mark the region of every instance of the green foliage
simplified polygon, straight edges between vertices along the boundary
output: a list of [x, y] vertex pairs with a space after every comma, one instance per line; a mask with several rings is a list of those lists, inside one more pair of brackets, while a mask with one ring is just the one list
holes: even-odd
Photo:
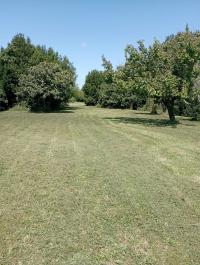
[[199, 73], [200, 51], [199, 45], [200, 41], [200, 35], [197, 31], [196, 33], [190, 32], [188, 28], [186, 28], [186, 31], [177, 34], [170, 37], [162, 44], [156, 41], [149, 50], [149, 72], [151, 75], [149, 79], [148, 91], [151, 96], [164, 103], [168, 110], [170, 120], [175, 120], [175, 114], [174, 112], [175, 102], [182, 102], [185, 100], [191, 101], [193, 86], [193, 79], [197, 77]]
[[198, 78], [194, 80], [194, 84], [191, 90], [190, 89], [190, 94], [187, 101], [186, 100], [185, 107], [185, 112], [184, 114], [188, 116], [191, 116], [193, 120], [197, 120], [200, 115], [200, 78]]
[[[78, 101], [85, 101], [86, 105], [99, 105], [103, 107], [122, 108], [129, 108], [136, 109], [143, 106], [149, 97], [153, 100], [154, 112], [157, 112], [156, 106], [159, 105], [168, 110], [170, 120], [175, 121], [175, 114], [180, 115], [189, 115], [197, 120], [200, 110], [199, 104], [200, 86], [196, 84], [200, 74], [200, 32], [191, 32], [188, 25], [184, 31], [168, 36], [163, 43], [156, 41], [150, 47], [146, 48], [143, 42], [139, 40], [137, 48], [129, 44], [125, 50], [125, 60], [124, 64], [114, 69], [111, 62], [102, 55], [102, 61], [103, 71], [94, 70], [88, 73], [83, 90], [73, 89], [72, 94], [73, 100]], [[19, 88], [19, 79], [22, 74], [28, 75], [31, 67], [36, 66], [43, 62], [55, 64], [70, 75], [73, 85], [76, 78], [75, 69], [67, 57], [62, 57], [51, 48], [47, 48], [44, 46], [34, 46], [31, 42], [29, 38], [25, 38], [23, 34], [17, 34], [4, 50], [2, 47], [0, 54], [0, 110], [5, 109], [14, 105], [17, 101], [21, 100]]]
[[144, 69], [138, 67], [140, 63], [141, 66], [145, 56], [142, 46], [141, 42], [138, 51], [130, 46], [126, 48], [126, 62], [124, 66], [119, 66], [115, 71], [111, 63], [103, 55], [102, 59], [103, 63], [104, 71], [100, 72], [95, 70], [88, 74], [85, 84], [83, 88], [85, 95], [85, 101], [87, 105], [94, 105], [98, 104], [103, 107], [116, 108], [129, 108], [136, 109], [140, 107], [145, 103], [147, 95], [146, 87], [145, 86], [147, 82], [145, 76]]
[[71, 92], [72, 97], [70, 98], [70, 102], [84, 102], [85, 98], [84, 99], [84, 94], [83, 90], [81, 90], [76, 86], [75, 85], [72, 89], [72, 94]]
[[104, 57], [106, 56], [102, 56], [102, 65], [104, 69], [103, 75], [103, 79], [105, 79], [102, 81], [108, 84], [114, 83], [113, 82], [113, 78], [114, 72], [113, 67], [111, 62]]
[[0, 88], [4, 97], [1, 96], [1, 106], [3, 105], [2, 101], [2, 97], [4, 102], [6, 97], [6, 106], [11, 107], [20, 99], [17, 97], [18, 91], [20, 74], [27, 74], [31, 66], [35, 66], [43, 62], [47, 62], [57, 64], [64, 70], [68, 71], [73, 77], [74, 82], [76, 77], [75, 73], [75, 69], [67, 57], [62, 57], [56, 52], [51, 48], [48, 49], [44, 46], [34, 46], [31, 42], [29, 38], [25, 38], [23, 34], [17, 34], [11, 41], [5, 49], [2, 48], [0, 54]]
[[86, 105], [96, 105], [98, 102], [99, 98], [99, 94], [101, 87], [101, 86], [104, 81], [104, 79], [103, 72], [95, 70], [92, 71], [87, 74], [86, 78], [85, 83], [83, 87], [83, 89], [85, 100]]
[[135, 93], [135, 91], [134, 87], [130, 87], [117, 84], [117, 83], [114, 82], [110, 84], [103, 83], [101, 86], [101, 89], [99, 93], [99, 103], [102, 107], [117, 108], [127, 108], [136, 109], [142, 106], [145, 102], [143, 96], [138, 93]]
[[71, 89], [74, 84], [74, 78], [73, 73], [67, 70], [62, 69], [60, 65], [58, 64], [46, 62], [42, 62], [36, 66], [30, 67], [26, 75], [20, 75], [18, 93], [19, 98], [26, 102], [27, 106], [32, 110], [37, 111], [48, 111], [53, 110], [59, 108], [61, 103], [69, 100], [71, 93]]
[[161, 106], [163, 110], [167, 109], [171, 121], [175, 121], [175, 114], [182, 115], [190, 115], [196, 120], [199, 112], [199, 104], [200, 86], [195, 86], [195, 81], [200, 74], [200, 33], [190, 31], [187, 25], [185, 31], [168, 36], [163, 43], [155, 41], [152, 46], [146, 48], [143, 41], [139, 41], [136, 48], [129, 44], [125, 50], [125, 63], [114, 70], [112, 64], [103, 56], [102, 56], [104, 71], [100, 72], [101, 76], [101, 80], [96, 84], [93, 80], [91, 83], [91, 74], [87, 77], [84, 87], [86, 98], [86, 104], [91, 105], [99, 104], [104, 107], [121, 108], [131, 108], [135, 109], [144, 105], [148, 98], [153, 100], [152, 111], [157, 114], [157, 106]]
[[25, 73], [27, 69], [29, 66], [29, 60], [33, 52], [34, 48], [30, 41], [30, 39], [26, 38], [21, 34], [17, 34], [8, 45], [7, 48], [1, 50], [0, 57], [0, 74], [1, 86], [5, 93], [6, 97], [8, 101], [8, 107], [13, 106], [17, 99], [16, 98], [16, 93], [20, 74]]
[[6, 104], [8, 103], [6, 97], [6, 96], [4, 91], [1, 87], [0, 85], [0, 111], [7, 109], [8, 105]]
[[124, 66], [121, 66], [116, 69], [114, 77], [114, 81], [118, 87], [120, 87], [125, 91], [124, 96], [122, 100], [124, 107], [129, 107], [133, 109], [137, 109], [145, 104], [147, 97], [147, 79], [148, 75], [147, 68], [147, 54], [148, 56], [147, 50], [144, 46], [143, 42], [139, 40], [137, 49], [130, 45], [125, 49], [125, 62]]

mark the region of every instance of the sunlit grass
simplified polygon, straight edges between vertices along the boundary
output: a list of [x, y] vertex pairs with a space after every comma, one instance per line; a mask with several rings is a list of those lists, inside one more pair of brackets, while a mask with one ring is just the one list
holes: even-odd
[[179, 118], [177, 124], [170, 124], [165, 116], [154, 116], [144, 113], [125, 110], [111, 110], [92, 107], [86, 107], [81, 104], [73, 104], [67, 110], [59, 113], [32, 113], [25, 111], [7, 111], [0, 114], [0, 264], [49, 264], [86, 265], [105, 264], [109, 265], [120, 264], [150, 264], [183, 265], [200, 264], [200, 224], [199, 220], [200, 214], [200, 122], [192, 122], [187, 119]]

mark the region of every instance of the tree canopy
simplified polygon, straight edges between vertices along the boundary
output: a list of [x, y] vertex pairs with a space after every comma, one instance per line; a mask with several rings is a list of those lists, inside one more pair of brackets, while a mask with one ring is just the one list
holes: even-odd
[[[90, 76], [92, 72], [87, 76], [84, 87], [85, 95], [85, 101], [89, 100], [94, 105], [99, 104], [104, 107], [132, 108], [136, 109], [144, 105], [148, 98], [152, 98], [157, 103], [162, 104], [163, 108], [168, 110], [170, 120], [174, 122], [176, 111], [180, 115], [190, 115], [194, 118], [197, 118], [200, 102], [199, 103], [200, 87], [197, 80], [200, 74], [200, 32], [191, 32], [187, 26], [185, 31], [167, 37], [163, 43], [156, 41], [149, 47], [146, 48], [143, 41], [138, 41], [138, 47], [128, 45], [125, 50], [125, 63], [114, 69], [111, 63], [103, 56], [103, 63], [104, 71], [95, 71], [95, 73], [101, 75], [101, 79], [97, 86], [93, 86], [89, 85], [90, 81]], [[91, 89], [85, 89], [89, 87]]]
[[[167, 110], [171, 121], [175, 121], [175, 114], [192, 116], [193, 119], [197, 119], [200, 109], [200, 87], [199, 83], [200, 71], [200, 32], [191, 32], [187, 25], [185, 31], [170, 35], [166, 38], [164, 42], [154, 41], [151, 46], [146, 47], [143, 41], [139, 41], [136, 47], [129, 45], [125, 48], [125, 60], [123, 64], [114, 68], [111, 62], [103, 55], [102, 60], [103, 71], [91, 70], [86, 77], [82, 92], [75, 88], [76, 73], [73, 65], [66, 56], [61, 56], [51, 48], [39, 45], [33, 45], [30, 39], [21, 34], [17, 34], [5, 48], [1, 48], [0, 55], [0, 111], [12, 106], [21, 100], [28, 100], [27, 105], [30, 105], [30, 96], [25, 96], [30, 86], [25, 87], [29, 80], [39, 94], [39, 83], [41, 86], [40, 88], [43, 92], [42, 82], [37, 81], [44, 79], [43, 81], [49, 80], [49, 73], [52, 69], [52, 75], [51, 86], [54, 82], [54, 70], [59, 68], [60, 78], [66, 85], [67, 96], [64, 96], [65, 100], [69, 100], [69, 88], [73, 87], [71, 95], [78, 100], [84, 100], [87, 105], [99, 105], [103, 107], [116, 108], [126, 108], [137, 109], [145, 106], [146, 102], [150, 102], [162, 105], [163, 110]], [[41, 69], [41, 65], [45, 66], [40, 76], [38, 70]], [[36, 80], [31, 79], [31, 74], [35, 75]], [[65, 80], [61, 78], [66, 74]], [[52, 91], [50, 86], [48, 92]], [[155, 107], [153, 112], [157, 113]], [[45, 90], [47, 94], [47, 85]]]
[[19, 82], [19, 86], [17, 94], [19, 98], [25, 101], [28, 107], [32, 110], [48, 111], [53, 110], [59, 108], [60, 104], [69, 100], [74, 82], [74, 78], [72, 73], [65, 69], [65, 70], [58, 64], [46, 62], [42, 62], [35, 66], [30, 67], [27, 73], [20, 76]]
[[[51, 48], [47, 48], [44, 46], [36, 46], [32, 44], [30, 39], [25, 37], [23, 34], [16, 34], [6, 48], [2, 48], [0, 54], [0, 109], [5, 109], [11, 107], [23, 97], [18, 97], [19, 93], [19, 82], [21, 78], [21, 75], [29, 75], [32, 68], [30, 67], [36, 66], [43, 62], [51, 63], [57, 65], [69, 74], [73, 80], [73, 84], [75, 84], [76, 74], [75, 69], [71, 63], [66, 56], [63, 57], [61, 56]], [[71, 79], [70, 84], [71, 86]]]

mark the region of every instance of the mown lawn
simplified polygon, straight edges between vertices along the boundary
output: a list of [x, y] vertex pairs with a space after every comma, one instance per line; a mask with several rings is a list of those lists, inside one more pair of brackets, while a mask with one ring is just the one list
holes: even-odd
[[165, 116], [154, 116], [144, 113], [127, 110], [114, 110], [86, 107], [80, 104], [73, 104], [68, 110], [58, 113], [30, 113], [23, 111], [8, 111], [0, 113], [0, 264], [7, 265], [57, 264], [78, 265], [121, 265], [148, 264], [185, 265], [200, 264], [200, 123], [181, 118], [176, 126], [168, 123]]

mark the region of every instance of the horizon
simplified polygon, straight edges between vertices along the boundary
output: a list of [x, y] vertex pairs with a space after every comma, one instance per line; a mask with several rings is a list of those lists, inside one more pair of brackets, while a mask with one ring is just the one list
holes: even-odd
[[[200, 7], [200, 3], [196, 0], [188, 1], [182, 1], [178, 0], [174, 2], [171, 0], [166, 3], [162, 3], [156, 0], [150, 2], [146, 1], [133, 1], [129, 0], [121, 1], [113, 1], [115, 0], [96, 2], [89, 0], [83, 2], [79, 0], [66, 2], [62, 0], [58, 1], [27, 1], [22, 0], [17, 2], [12, 1], [2, 4], [2, 8], [5, 12], [1, 15], [0, 22], [6, 26], [0, 28], [0, 46], [5, 47], [17, 33], [21, 33], [30, 38], [33, 44], [42, 45], [52, 48], [63, 56], [67, 56], [76, 69], [77, 77], [77, 83], [81, 89], [88, 72], [94, 69], [101, 70], [102, 66], [101, 56], [104, 55], [107, 59], [111, 61], [114, 67], [124, 62], [124, 50], [128, 44], [136, 45], [138, 40], [144, 40], [145, 45], [149, 46], [155, 39], [163, 41], [167, 36], [184, 30], [187, 23], [191, 30], [200, 30], [200, 23], [198, 17], [198, 11]], [[10, 16], [7, 15], [9, 11]]]

